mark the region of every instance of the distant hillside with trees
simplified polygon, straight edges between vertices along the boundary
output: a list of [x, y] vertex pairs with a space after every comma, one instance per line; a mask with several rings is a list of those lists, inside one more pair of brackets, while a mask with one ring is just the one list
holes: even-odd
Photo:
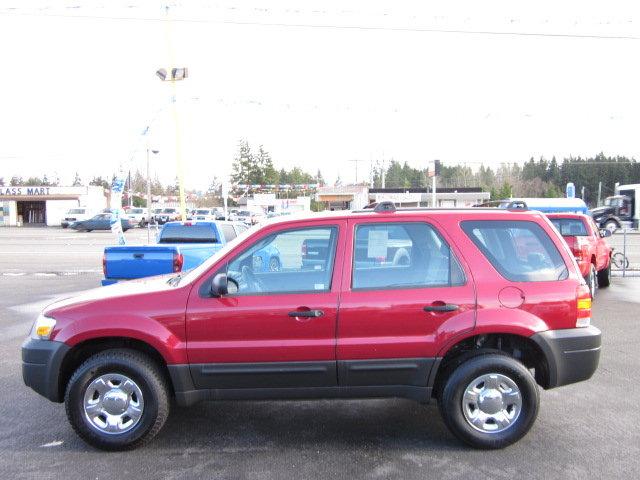
[[[531, 158], [524, 164], [515, 163], [503, 164], [497, 167], [481, 165], [476, 170], [467, 165], [443, 165], [436, 184], [442, 187], [479, 187], [491, 192], [491, 199], [498, 199], [512, 197], [559, 197], [564, 196], [566, 184], [571, 181], [575, 184], [577, 196], [585, 187], [585, 202], [595, 206], [598, 193], [598, 183], [602, 181], [602, 198], [613, 194], [616, 181], [621, 184], [640, 183], [640, 164], [635, 159], [622, 156], [608, 156], [600, 153], [593, 157], [568, 157], [559, 162], [553, 156], [550, 161], [541, 156], [538, 160]], [[410, 166], [405, 162], [392, 161], [385, 170], [379, 164], [374, 168], [373, 177], [374, 186], [379, 189], [382, 185], [382, 175], [385, 174], [385, 187], [392, 188], [429, 187], [428, 169], [417, 169]]]

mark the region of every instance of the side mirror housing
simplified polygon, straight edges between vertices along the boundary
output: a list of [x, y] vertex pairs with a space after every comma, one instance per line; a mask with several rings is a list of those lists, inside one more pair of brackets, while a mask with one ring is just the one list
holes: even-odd
[[228, 279], [226, 273], [217, 273], [212, 280], [210, 294], [215, 297], [220, 297], [224, 295], [228, 294]]
[[612, 234], [610, 230], [606, 229], [600, 229], [600, 236], [603, 238], [611, 237]]

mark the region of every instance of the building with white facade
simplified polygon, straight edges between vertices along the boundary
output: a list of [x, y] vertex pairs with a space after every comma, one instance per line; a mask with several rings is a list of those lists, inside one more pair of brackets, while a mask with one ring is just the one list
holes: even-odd
[[62, 218], [69, 209], [77, 207], [84, 207], [97, 213], [108, 207], [107, 196], [103, 187], [99, 186], [1, 186], [0, 191], [0, 226], [13, 226], [36, 225], [60, 226]]

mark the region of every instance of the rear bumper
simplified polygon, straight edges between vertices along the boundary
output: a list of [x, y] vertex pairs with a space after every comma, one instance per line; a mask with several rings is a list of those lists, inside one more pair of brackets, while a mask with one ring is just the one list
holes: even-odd
[[593, 326], [582, 328], [576, 328], [560, 330], [551, 330], [534, 334], [531, 338], [540, 348], [546, 357], [548, 368], [548, 381], [544, 388], [553, 388], [589, 379], [597, 369], [599, 361], [601, 346], [601, 333], [599, 329]]
[[62, 396], [59, 390], [59, 377], [63, 359], [71, 347], [61, 342], [42, 340], [37, 340], [29, 338], [22, 344], [22, 371], [24, 383], [38, 393], [48, 399], [55, 402], [62, 402]]

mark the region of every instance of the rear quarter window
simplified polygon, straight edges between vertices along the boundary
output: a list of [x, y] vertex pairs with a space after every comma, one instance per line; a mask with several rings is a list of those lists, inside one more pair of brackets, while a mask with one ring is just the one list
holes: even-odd
[[573, 218], [551, 218], [550, 220], [559, 232], [564, 236], [588, 236], [589, 234], [586, 227], [584, 223], [581, 219]]
[[528, 221], [490, 221], [462, 221], [462, 229], [499, 273], [508, 280], [519, 282], [546, 281], [555, 281], [567, 278], [568, 270], [559, 251], [552, 240], [541, 226], [534, 222]]

